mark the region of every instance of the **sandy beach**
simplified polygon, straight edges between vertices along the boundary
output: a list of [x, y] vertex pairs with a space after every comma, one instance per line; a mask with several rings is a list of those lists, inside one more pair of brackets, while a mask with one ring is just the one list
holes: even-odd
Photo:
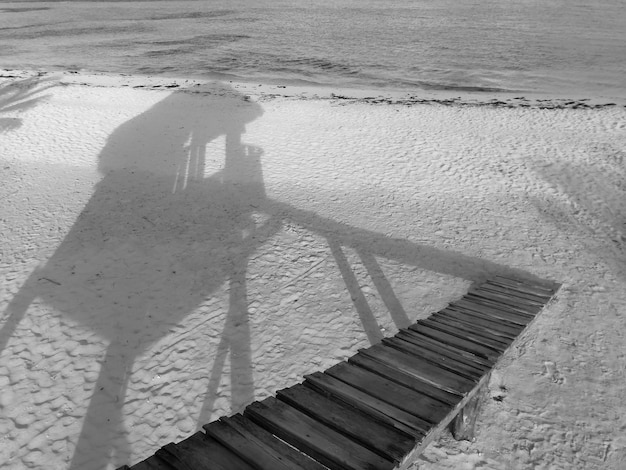
[[456, 442], [446, 433], [415, 463], [415, 469], [621, 469], [626, 455], [626, 376], [623, 317], [626, 309], [626, 104], [553, 96], [408, 94], [130, 76], [4, 70], [0, 72], [0, 233], [0, 459], [4, 468], [113, 469], [142, 460], [167, 443], [183, 439], [208, 422], [301, 381], [303, 375], [329, 367], [462, 296], [470, 286], [496, 274], [519, 274], [562, 282], [558, 296], [494, 369], [474, 442]]

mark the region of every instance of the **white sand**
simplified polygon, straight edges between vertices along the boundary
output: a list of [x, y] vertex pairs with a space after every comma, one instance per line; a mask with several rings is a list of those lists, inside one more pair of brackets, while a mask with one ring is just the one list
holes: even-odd
[[466, 97], [453, 105], [416, 103], [420, 97], [403, 101], [329, 98], [331, 90], [302, 90], [267, 86], [204, 84], [192, 81], [3, 71], [0, 81], [1, 246], [0, 273], [0, 459], [5, 469], [40, 468], [103, 469], [140, 461], [168, 442], [180, 440], [205, 423], [298, 382], [304, 374], [326, 368], [463, 295], [470, 284], [496, 273], [525, 273], [564, 283], [556, 301], [540, 315], [518, 346], [507, 352], [491, 378], [490, 397], [480, 415], [476, 442], [454, 442], [447, 434], [431, 445], [418, 464], [420, 469], [621, 469], [626, 455], [626, 389], [623, 315], [626, 310], [626, 108], [622, 105], [577, 109], [539, 109], [548, 106], [571, 108], [583, 103], [564, 99], [547, 101], [501, 98], [501, 105], [477, 105], [476, 97]]

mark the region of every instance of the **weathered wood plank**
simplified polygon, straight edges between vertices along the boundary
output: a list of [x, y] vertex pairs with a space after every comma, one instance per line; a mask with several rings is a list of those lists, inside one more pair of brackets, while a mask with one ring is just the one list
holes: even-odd
[[518, 305], [526, 306], [531, 309], [540, 309], [544, 304], [542, 300], [531, 299], [518, 295], [514, 292], [503, 292], [493, 287], [487, 286], [483, 284], [480, 287], [470, 290], [468, 294], [473, 295], [478, 295], [487, 294], [503, 301], [512, 302]]
[[287, 470], [292, 470], [297, 467], [282, 460], [266, 450], [265, 446], [259, 446], [256, 442], [249, 439], [227, 424], [224, 419], [213, 422], [207, 425], [203, 426], [205, 433], [217, 441], [225, 447], [256, 468], [266, 469]]
[[348, 359], [348, 362], [370, 371], [387, 379], [426, 395], [452, 406], [456, 405], [461, 399], [460, 395], [451, 393], [434, 386], [400, 370], [362, 354], [359, 353]]
[[516, 289], [499, 285], [495, 283], [488, 282], [480, 286], [480, 288], [486, 290], [523, 299], [532, 301], [543, 306], [550, 297], [544, 297], [536, 295], [531, 293], [525, 292], [520, 291]]
[[432, 427], [432, 423], [406, 412], [398, 407], [372, 396], [333, 377], [324, 373], [316, 372], [305, 377], [304, 385], [312, 387], [357, 408], [384, 423], [389, 425], [414, 437], [417, 441], [421, 440]]
[[372, 396], [395, 406], [432, 424], [441, 420], [451, 409], [449, 405], [390, 381], [372, 372], [347, 363], [341, 363], [326, 371], [326, 373]]
[[388, 460], [399, 462], [406, 453], [414, 447], [414, 441], [412, 437], [385, 425], [352, 407], [330, 399], [308, 387], [300, 384], [277, 392], [278, 399], [301, 411], [329, 427], [349, 437], [363, 446]]
[[508, 347], [511, 341], [509, 338], [495, 335], [482, 329], [476, 325], [468, 324], [460, 321], [457, 319], [447, 317], [439, 312], [429, 317], [429, 322], [437, 323], [443, 325], [445, 331], [449, 332], [452, 328], [459, 337], [469, 339], [478, 343], [483, 344], [499, 351], [504, 352]]
[[392, 347], [383, 344], [379, 344], [360, 351], [360, 353], [396, 368], [415, 377], [432, 384], [433, 386], [457, 395], [463, 396], [476, 385], [474, 380], [460, 375], [416, 356], [404, 352]]
[[425, 320], [420, 321], [420, 324], [428, 326], [457, 337], [491, 349], [497, 351], [500, 355], [508, 347], [501, 342], [485, 338], [477, 332], [468, 331], [458, 324], [454, 324], [450, 325], [439, 321], [434, 313], [432, 316]]
[[515, 279], [507, 276], [497, 275], [491, 280], [522, 288], [530, 288], [539, 290], [543, 291], [547, 293], [554, 294], [560, 286], [560, 284], [550, 281], [527, 280]]
[[154, 455], [153, 455], [136, 464], [131, 467], [125, 466], [119, 468], [116, 470], [172, 470], [172, 466], [168, 464]]
[[523, 329], [524, 327], [488, 315], [483, 313], [473, 311], [457, 306], [449, 306], [439, 312], [455, 317], [466, 322], [476, 323], [482, 327], [494, 330], [508, 338], [513, 339], [517, 337]]
[[176, 444], [169, 444], [158, 450], [155, 454], [158, 458], [164, 461], [176, 470], [254, 470], [254, 468], [236, 455], [208, 436], [201, 432], [197, 432], [190, 437]]
[[475, 288], [481, 290], [489, 290], [502, 295], [508, 295], [527, 303], [534, 304], [544, 305], [547, 300], [545, 297], [521, 291], [512, 287], [507, 287], [491, 282], [486, 282]]
[[501, 306], [505, 306], [511, 309], [534, 316], [539, 311], [541, 307], [518, 302], [510, 297], [496, 294], [486, 291], [479, 290], [469, 291], [464, 298], [477, 298], [494, 303]]
[[396, 337], [405, 341], [413, 343], [417, 345], [428, 349], [439, 354], [445, 355], [457, 361], [470, 365], [483, 371], [489, 370], [493, 366], [494, 362], [467, 351], [448, 344], [443, 343], [437, 340], [410, 329], [401, 329], [396, 335]]
[[223, 422], [247, 438], [252, 443], [257, 445], [294, 470], [327, 470], [327, 467], [279, 439], [270, 432], [240, 414], [237, 414], [223, 420]]
[[421, 346], [410, 343], [399, 338], [388, 338], [383, 340], [383, 344], [398, 350], [406, 354], [418, 357], [427, 361], [438, 367], [443, 368], [457, 375], [463, 376], [473, 382], [477, 382], [483, 374], [481, 370], [474, 367], [463, 362], [453, 360], [452, 358], [437, 353]]
[[546, 302], [553, 296], [556, 290], [539, 288], [525, 284], [519, 284], [511, 282], [496, 278], [488, 280], [488, 284], [490, 285], [512, 290], [529, 295], [535, 296], [537, 298], [541, 299]]
[[523, 329], [534, 317], [526, 314], [522, 314], [506, 309], [492, 307], [480, 302], [477, 302], [471, 299], [464, 298], [450, 304], [448, 308], [460, 309], [461, 308], [499, 319], [517, 325]]
[[331, 469], [344, 470], [377, 470], [392, 469], [395, 464], [391, 461], [383, 458], [350, 439], [281, 401], [271, 397], [259, 402], [253, 403], [246, 408], [244, 414], [257, 423], [290, 444], [318, 460]]
[[491, 336], [502, 339], [503, 342], [508, 343], [519, 335], [521, 329], [505, 325], [498, 321], [472, 314], [471, 312], [461, 311], [450, 308], [445, 308], [438, 312], [439, 316], [457, 321]]
[[535, 315], [535, 312], [530, 312], [525, 309], [516, 307], [494, 300], [483, 297], [468, 294], [462, 299], [469, 302], [470, 302], [496, 310], [504, 311], [514, 313], [520, 316], [524, 316], [529, 321], [533, 319]]
[[410, 330], [417, 332], [434, 339], [440, 342], [468, 352], [477, 356], [483, 357], [493, 363], [500, 357], [501, 353], [498, 351], [458, 337], [433, 328], [422, 322], [424, 321], [419, 321], [415, 324], [408, 326]]

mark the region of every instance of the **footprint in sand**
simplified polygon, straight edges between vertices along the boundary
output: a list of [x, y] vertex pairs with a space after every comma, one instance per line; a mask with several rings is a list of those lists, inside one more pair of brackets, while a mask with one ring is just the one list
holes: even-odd
[[560, 372], [557, 368], [556, 363], [549, 361], [544, 361], [544, 370], [542, 375], [549, 378], [553, 382], [560, 385], [566, 383], [566, 379], [564, 375], [560, 373]]

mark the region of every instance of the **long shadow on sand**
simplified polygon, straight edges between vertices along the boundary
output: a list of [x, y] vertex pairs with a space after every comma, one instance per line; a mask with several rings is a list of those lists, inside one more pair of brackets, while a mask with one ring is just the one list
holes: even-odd
[[[288, 220], [326, 238], [371, 344], [380, 340], [383, 335], [347, 261], [343, 248], [351, 247], [358, 253], [397, 326], [406, 327], [410, 320], [376, 260], [377, 256], [477, 282], [492, 273], [512, 274], [516, 271], [490, 262], [360, 229], [266, 198], [261, 165], [262, 149], [242, 144], [241, 137], [246, 124], [263, 115], [261, 107], [249, 101], [228, 86], [216, 85], [207, 100], [187, 92], [175, 92], [148, 110], [120, 126], [111, 134], [99, 157], [99, 169], [104, 176], [72, 228], [45, 266], [33, 272], [4, 312], [8, 318], [0, 332], [0, 351], [4, 349], [33, 301], [38, 298], [106, 339], [109, 344], [86, 414], [70, 468], [105, 468], [114, 456], [119, 463], [127, 462], [132, 452], [127, 442], [112, 449], [112, 443], [128, 433], [123, 424], [123, 404], [131, 368], [136, 358], [226, 282], [229, 286], [229, 307], [216, 358], [207, 373], [209, 384], [201, 416], [210, 416], [227, 357], [231, 364], [232, 410], [237, 410], [254, 400], [246, 276], [249, 257]], [[221, 170], [206, 177], [206, 144], [224, 137], [224, 162]], [[258, 224], [252, 213], [265, 213], [265, 222]], [[41, 278], [66, 280], [52, 285], [40, 282]]]

